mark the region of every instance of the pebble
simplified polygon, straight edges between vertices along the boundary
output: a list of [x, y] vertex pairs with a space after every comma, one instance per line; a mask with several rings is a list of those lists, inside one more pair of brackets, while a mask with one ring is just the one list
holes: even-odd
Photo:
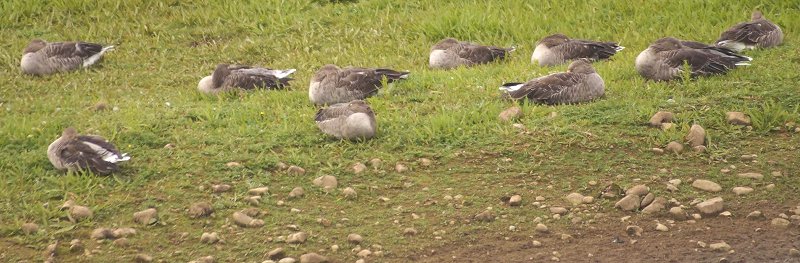
[[327, 257], [320, 255], [316, 253], [308, 253], [300, 256], [300, 263], [326, 263], [330, 261]]
[[542, 243], [541, 242], [537, 240], [533, 240], [532, 242], [532, 246], [534, 247], [538, 247], [537, 248], [542, 246]]
[[366, 171], [367, 168], [366, 165], [360, 162], [354, 164], [352, 168], [354, 173], [356, 174], [360, 174]]
[[425, 167], [433, 165], [433, 161], [427, 158], [419, 158], [418, 161], [419, 162], [421, 166], [425, 166]]
[[75, 205], [73, 205], [69, 207], [69, 216], [70, 220], [74, 222], [78, 222], [84, 220], [93, 216], [93, 213], [91, 209], [85, 206]]
[[739, 173], [737, 176], [741, 178], [753, 179], [757, 179], [758, 180], [763, 179], [763, 174], [751, 172], [747, 173]]
[[382, 164], [383, 163], [381, 159], [377, 158], [374, 158], [369, 161], [371, 167], [373, 167], [373, 169], [377, 170], [381, 168]]
[[545, 201], [545, 197], [541, 196], [536, 196], [535, 199], [537, 201]]
[[725, 242], [724, 241], [717, 243], [713, 243], [709, 245], [709, 249], [710, 248], [714, 251], [722, 252], [726, 252], [730, 250], [731, 248], [732, 247]]
[[754, 211], [750, 213], [746, 216], [747, 219], [754, 220], [762, 220], [767, 218], [761, 213], [763, 212], [758, 211]]
[[634, 194], [629, 194], [624, 197], [616, 203], [615, 203], [614, 207], [620, 209], [624, 211], [633, 211], [639, 209], [640, 205], [640, 199], [638, 195]]
[[413, 236], [417, 235], [418, 231], [414, 228], [406, 228], [403, 230], [403, 234], [406, 236]]
[[287, 258], [284, 258], [278, 261], [278, 263], [295, 263], [296, 261], [295, 259], [290, 257], [285, 257]]
[[538, 224], [537, 224], [534, 230], [539, 233], [548, 233], [549, 231], [548, 227], [545, 225], [541, 223], [540, 223]]
[[707, 243], [706, 243], [702, 241], [697, 241], [697, 245], [702, 248], [706, 248], [708, 246]]
[[144, 225], [150, 225], [155, 223], [158, 221], [158, 217], [157, 210], [154, 208], [150, 208], [134, 213], [133, 216], [134, 222]]
[[512, 206], [518, 206], [521, 204], [522, 198], [520, 195], [514, 195], [512, 196], [511, 196], [508, 202], [509, 205]]
[[128, 227], [124, 227], [122, 228], [118, 228], [113, 230], [112, 233], [113, 237], [116, 238], [127, 237], [135, 235], [137, 233], [136, 229]]
[[695, 188], [705, 191], [710, 192], [718, 192], [722, 190], [722, 187], [718, 184], [714, 182], [707, 180], [701, 179], [697, 179], [692, 182], [692, 186]]
[[269, 188], [267, 187], [257, 187], [259, 188], [255, 188], [248, 190], [248, 194], [251, 195], [256, 195], [260, 196], [265, 194], [268, 192]]
[[666, 232], [670, 230], [669, 229], [666, 225], [660, 223], [659, 222], [655, 228], [658, 231]]
[[22, 232], [27, 235], [33, 234], [37, 232], [38, 232], [39, 227], [38, 225], [34, 223], [28, 222], [29, 223], [24, 223], [21, 227]]
[[682, 180], [678, 179], [671, 179], [673, 180], [669, 180], [669, 184], [676, 186], [679, 186], [682, 182]]
[[364, 249], [360, 251], [356, 254], [356, 255], [361, 258], [365, 258], [371, 255], [372, 253], [373, 252], [368, 249]]
[[674, 117], [673, 113], [665, 111], [659, 111], [656, 113], [650, 118], [649, 122], [649, 126], [658, 128], [662, 126], [662, 123], [668, 123], [672, 122]]
[[702, 153], [706, 151], [707, 149], [707, 147], [703, 145], [700, 145], [692, 147], [693, 151], [697, 153]]
[[775, 184], [769, 184], [764, 187], [767, 189], [771, 189], [775, 188]]
[[234, 212], [232, 216], [233, 220], [235, 224], [241, 227], [260, 227], [264, 225], [264, 221], [259, 219], [254, 219], [251, 217], [243, 213], [239, 212]]
[[153, 261], [153, 257], [149, 255], [139, 253], [141, 254], [137, 254], [134, 258], [134, 262], [139, 263], [148, 263]]
[[200, 242], [203, 243], [208, 244], [212, 244], [216, 243], [220, 240], [219, 236], [217, 232], [213, 232], [211, 233], [202, 233], [201, 235]]
[[629, 236], [634, 237], [642, 236], [641, 235], [643, 231], [643, 230], [641, 227], [633, 225], [631, 225], [626, 227], [626, 232]]
[[642, 212], [646, 214], [654, 214], [660, 212], [665, 208], [666, 201], [667, 200], [662, 197], [657, 197], [651, 204], [647, 206], [642, 209]]
[[586, 204], [590, 204], [594, 202], [594, 197], [590, 196], [584, 196], [582, 200], [582, 203]]
[[120, 247], [127, 247], [129, 244], [129, 242], [127, 238], [119, 238], [115, 240], [114, 239], [113, 243], [115, 246]]
[[782, 218], [775, 218], [771, 220], [771, 225], [778, 227], [785, 228], [789, 226], [791, 224], [789, 220]]
[[748, 126], [752, 125], [751, 124], [751, 120], [750, 119], [745, 113], [741, 112], [726, 112], [726, 116], [727, 122], [733, 125]]
[[324, 191], [329, 192], [336, 188], [338, 186], [338, 182], [336, 177], [329, 175], [325, 175], [316, 178], [311, 182], [318, 187], [322, 187]]
[[357, 197], [357, 193], [356, 192], [353, 188], [349, 187], [346, 188], [342, 190], [342, 194], [347, 198], [351, 199]]
[[268, 252], [267, 257], [270, 259], [274, 260], [278, 260], [285, 257], [286, 254], [283, 248], [282, 247], [278, 247]]
[[237, 162], [232, 162], [234, 161], [226, 163], [226, 166], [229, 167], [237, 167], [241, 166], [241, 164]]
[[625, 194], [628, 195], [634, 194], [635, 195], [639, 196], [639, 197], [647, 195], [649, 192], [650, 188], [645, 185], [641, 184], [640, 185], [636, 185], [626, 190]]
[[701, 213], [706, 214], [716, 214], [720, 212], [724, 209], [724, 200], [720, 197], [716, 197], [714, 198], [713, 198], [697, 204], [696, 207]]
[[197, 202], [192, 204], [189, 208], [188, 213], [191, 218], [195, 218], [204, 217], [208, 216], [213, 213], [213, 209], [210, 203], [206, 202]]
[[662, 154], [665, 152], [664, 149], [658, 148], [651, 148], [651, 151], [655, 154], [661, 155]]
[[83, 242], [79, 239], [74, 239], [70, 241], [70, 246], [69, 250], [72, 252], [80, 252], [84, 250], [84, 247]]
[[669, 192], [670, 191], [674, 192], [680, 190], [677, 187], [677, 186], [671, 184], [667, 184], [666, 188]]
[[570, 211], [563, 207], [550, 207], [549, 210], [551, 213], [560, 215], [564, 215], [568, 213]]
[[363, 237], [361, 235], [353, 233], [352, 233], [347, 236], [347, 238], [348, 242], [352, 244], [359, 244], [363, 241]]
[[221, 193], [229, 191], [231, 188], [231, 186], [226, 184], [215, 184], [217, 185], [212, 185], [211, 188], [214, 193]]
[[648, 193], [642, 198], [640, 203], [640, 207], [643, 208], [647, 206], [654, 201], [655, 197], [656, 196], [652, 193]]
[[706, 132], [705, 132], [704, 128], [699, 125], [695, 124], [693, 124], [690, 128], [689, 132], [686, 137], [686, 139], [691, 147], [695, 147], [700, 145], [704, 145], [705, 143]]
[[409, 170], [409, 168], [405, 165], [401, 163], [397, 163], [395, 166], [395, 171], [398, 173], [403, 173]]
[[523, 116], [523, 112], [520, 107], [515, 106], [506, 109], [499, 114], [498, 118], [502, 121], [506, 122], [510, 122], [520, 118]]
[[678, 206], [670, 208], [669, 213], [673, 219], [681, 221], [688, 219], [688, 215], [681, 207]]
[[584, 203], [583, 201], [584, 197], [582, 194], [575, 192], [568, 194], [565, 198], [570, 204], [574, 205], [578, 205]]
[[750, 193], [754, 191], [754, 189], [749, 187], [734, 187], [731, 191], [737, 195], [744, 195]]
[[294, 165], [290, 165], [286, 170], [288, 174], [295, 175], [302, 175], [306, 173], [305, 169], [301, 167]]
[[252, 205], [256, 206], [260, 204], [261, 196], [256, 195], [254, 196], [248, 196], [243, 198], [243, 200]]
[[719, 214], [721, 216], [727, 217], [731, 217], [732, 215], [733, 214], [729, 211], [725, 211]]
[[792, 247], [789, 251], [789, 255], [793, 257], [800, 257], [800, 250], [793, 248]]
[[474, 220], [478, 221], [487, 222], [494, 221], [495, 217], [491, 212], [491, 211], [486, 210], [488, 211], [484, 211], [474, 216]]
[[684, 147], [682, 144], [674, 141], [668, 143], [664, 150], [677, 154], [683, 151]]
[[298, 198], [304, 196], [304, 189], [301, 187], [296, 187], [292, 189], [288, 195], [288, 198]]
[[293, 244], [299, 244], [303, 243], [307, 240], [308, 234], [304, 232], [297, 232], [287, 236], [286, 243]]

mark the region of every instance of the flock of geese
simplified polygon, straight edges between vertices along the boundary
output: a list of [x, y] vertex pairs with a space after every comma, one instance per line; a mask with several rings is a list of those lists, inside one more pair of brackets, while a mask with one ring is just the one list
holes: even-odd
[[[638, 55], [634, 67], [646, 80], [667, 81], [681, 78], [687, 68], [692, 77], [722, 74], [741, 65], [747, 65], [751, 58], [738, 54], [744, 49], [767, 48], [781, 44], [784, 38], [780, 27], [764, 18], [761, 12], [754, 11], [750, 21], [740, 23], [726, 30], [713, 45], [667, 37], [659, 39]], [[604, 81], [591, 65], [593, 61], [608, 59], [625, 48], [616, 43], [574, 39], [562, 34], [554, 34], [539, 41], [531, 57], [532, 63], [546, 67], [571, 62], [566, 72], [556, 73], [536, 78], [523, 83], [505, 83], [500, 88], [506, 98], [545, 104], [561, 104], [587, 102], [603, 96], [605, 87]], [[315, 120], [322, 133], [341, 139], [366, 139], [375, 136], [377, 127], [374, 112], [364, 100], [376, 94], [384, 84], [407, 78], [410, 73], [384, 68], [339, 67], [335, 65], [325, 65], [314, 74], [309, 84], [309, 99], [313, 104], [324, 107], [316, 113]], [[72, 127], [65, 129], [60, 137], [48, 147], [48, 158], [57, 170], [89, 170], [97, 174], [108, 174], [118, 170], [117, 163], [131, 159], [103, 138], [95, 135], [81, 135]], [[37, 39], [31, 41], [24, 50], [21, 60], [22, 72], [32, 75], [45, 75], [76, 70], [96, 64], [106, 52], [115, 47], [85, 42], [48, 42]], [[279, 89], [288, 85], [294, 69], [280, 70], [242, 65], [219, 64], [212, 74], [201, 79], [198, 84], [198, 91], [212, 94], [235, 90], [250, 90], [258, 88]], [[479, 65], [504, 59], [515, 49], [483, 45], [447, 38], [433, 45], [429, 57], [429, 66], [434, 69], [449, 69]]]

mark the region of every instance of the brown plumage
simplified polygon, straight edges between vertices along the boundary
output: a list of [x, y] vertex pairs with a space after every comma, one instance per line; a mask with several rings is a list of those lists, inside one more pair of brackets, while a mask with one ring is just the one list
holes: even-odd
[[747, 65], [751, 58], [739, 55], [727, 49], [716, 47], [710, 47], [698, 42], [684, 41], [671, 37], [667, 37], [658, 40], [651, 45], [637, 56], [635, 66], [640, 75], [648, 79], [659, 81], [671, 80], [680, 78], [684, 63], [688, 64], [691, 68], [690, 74], [692, 77], [713, 75], [714, 74], [723, 74], [732, 69], [738, 66]]
[[459, 41], [453, 38], [446, 38], [435, 44], [431, 49], [429, 56], [429, 65], [431, 68], [446, 69], [450, 69], [462, 66], [470, 66], [488, 63], [506, 58], [510, 52], [514, 51], [513, 47], [509, 48], [505, 48], [493, 46], [486, 46], [464, 41]]
[[94, 135], [79, 135], [74, 128], [70, 127], [62, 131], [62, 136], [49, 145], [48, 150], [48, 158], [57, 170], [66, 171], [84, 171], [89, 170], [97, 174], [106, 175], [119, 170], [117, 162], [126, 161], [131, 158], [124, 153], [120, 153], [116, 147], [100, 136]]
[[583, 58], [593, 61], [607, 59], [625, 48], [614, 42], [605, 42], [576, 39], [572, 39], [561, 33], [548, 36], [539, 41], [532, 55], [531, 60], [533, 64], [537, 63], [542, 66], [549, 66], [556, 65]]
[[335, 65], [328, 64], [320, 68], [311, 79], [309, 89], [309, 98], [314, 104], [321, 105], [349, 102], [353, 100], [361, 100], [377, 94], [378, 90], [383, 87], [383, 79], [385, 78], [388, 83], [407, 78], [409, 72], [404, 72], [383, 68], [371, 68], [349, 67], [342, 69]]
[[551, 104], [565, 104], [591, 101], [604, 95], [604, 82], [594, 69], [588, 59], [580, 59], [572, 62], [568, 68], [567, 72], [557, 73], [537, 78], [524, 83], [506, 83], [500, 89], [505, 91], [505, 97], [515, 100], [526, 99], [534, 103]]
[[96, 64], [108, 50], [112, 50], [113, 46], [103, 46], [99, 44], [83, 42], [57, 42], [49, 43], [40, 39], [33, 39], [26, 47], [23, 51], [23, 57], [21, 58], [20, 65], [23, 73], [34, 75], [46, 75], [61, 72], [71, 71]]
[[780, 27], [776, 24], [766, 19], [760, 11], [754, 11], [751, 16], [751, 21], [743, 22], [735, 25], [722, 33], [720, 37], [716, 42], [717, 46], [725, 47], [735, 51], [739, 52], [745, 49], [766, 48], [777, 46], [783, 42], [783, 33]]
[[290, 78], [288, 76], [293, 73], [296, 69], [279, 70], [241, 65], [218, 64], [212, 75], [204, 77], [198, 84], [198, 90], [205, 93], [215, 93], [239, 89], [244, 90], [249, 90], [258, 88], [273, 89], [279, 89], [289, 85]]

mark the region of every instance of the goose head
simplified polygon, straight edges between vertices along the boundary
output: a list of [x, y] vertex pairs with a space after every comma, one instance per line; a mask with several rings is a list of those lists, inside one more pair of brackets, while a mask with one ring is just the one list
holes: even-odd
[[432, 51], [435, 50], [446, 50], [454, 46], [459, 44], [459, 41], [453, 38], [445, 38], [437, 43], [432, 47]]
[[665, 51], [676, 50], [682, 48], [682, 46], [681, 41], [673, 37], [667, 37], [656, 40], [650, 47], [652, 49], [658, 52]]
[[582, 58], [584, 59], [579, 59], [572, 62], [569, 66], [567, 72], [586, 74], [589, 74], [596, 73], [591, 63], [588, 59]]
[[764, 19], [763, 16], [762, 12], [755, 10], [751, 15], [751, 21], [755, 21], [759, 20]]
[[540, 44], [544, 44], [547, 48], [560, 45], [570, 40], [566, 35], [559, 33], [545, 37], [538, 43]]

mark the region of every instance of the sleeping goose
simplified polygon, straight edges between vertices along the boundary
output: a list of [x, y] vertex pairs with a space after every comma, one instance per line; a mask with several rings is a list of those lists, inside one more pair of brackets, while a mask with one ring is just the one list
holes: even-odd
[[510, 52], [514, 51], [514, 47], [508, 48], [504, 48], [492, 46], [485, 46], [463, 41], [459, 41], [453, 38], [446, 38], [435, 44], [431, 49], [429, 57], [429, 65], [431, 68], [446, 69], [452, 69], [463, 65], [468, 67], [475, 65], [488, 63], [497, 60], [504, 59]]
[[198, 90], [204, 93], [215, 94], [221, 92], [239, 89], [248, 90], [259, 88], [276, 89], [289, 85], [288, 82], [293, 79], [287, 77], [295, 71], [295, 69], [278, 70], [241, 65], [218, 64], [212, 75], [202, 78], [198, 84]]
[[410, 72], [403, 72], [382, 68], [373, 69], [371, 68], [349, 67], [342, 69], [335, 65], [328, 64], [324, 66], [317, 71], [310, 81], [309, 92], [309, 98], [314, 104], [319, 105], [331, 104], [349, 102], [353, 100], [360, 100], [375, 95], [382, 86], [382, 82], [385, 77], [388, 83], [401, 79], [406, 79]]
[[593, 61], [607, 59], [625, 48], [614, 42], [601, 42], [588, 40], [572, 39], [563, 34], [555, 34], [546, 37], [539, 41], [532, 55], [531, 60], [533, 64], [537, 63], [541, 66], [551, 66], [565, 63], [576, 59], [585, 58], [590, 59]]
[[714, 74], [723, 74], [732, 69], [738, 66], [748, 65], [752, 59], [748, 57], [739, 55], [727, 49], [716, 47], [703, 47], [704, 44], [698, 42], [682, 41], [672, 37], [667, 37], [658, 40], [652, 44], [638, 55], [636, 59], [635, 66], [640, 75], [650, 80], [663, 81], [678, 79], [682, 76], [683, 64], [686, 63], [691, 67], [691, 77], [706, 76]]
[[120, 153], [117, 148], [102, 137], [95, 135], [79, 135], [74, 128], [70, 127], [63, 131], [62, 136], [49, 145], [47, 153], [50, 161], [57, 170], [63, 171], [67, 170], [74, 171], [89, 170], [96, 174], [105, 175], [109, 174], [118, 170], [117, 163], [131, 159], [126, 153]]
[[739, 52], [745, 49], [766, 48], [773, 47], [779, 45], [783, 42], [783, 32], [779, 26], [764, 18], [760, 11], [754, 11], [751, 16], [751, 21], [739, 23], [722, 33], [715, 45], [725, 47], [735, 51]]
[[98, 62], [107, 51], [112, 50], [115, 46], [103, 46], [99, 44], [83, 42], [57, 42], [49, 43], [40, 39], [33, 39], [24, 50], [20, 65], [23, 73], [34, 75], [46, 75], [61, 72], [66, 72], [88, 67]]
[[591, 61], [587, 59], [579, 59], [572, 62], [569, 66], [567, 72], [557, 73], [537, 78], [524, 83], [506, 83], [499, 89], [505, 92], [503, 96], [514, 100], [527, 99], [534, 103], [539, 103], [551, 105], [556, 104], [567, 104], [591, 101], [604, 95], [604, 81], [591, 65]]
[[374, 113], [367, 103], [359, 99], [346, 103], [338, 103], [319, 110], [315, 117], [315, 121], [322, 132], [340, 139], [346, 139], [350, 140], [361, 139], [366, 139], [374, 137], [376, 132], [376, 121]]

